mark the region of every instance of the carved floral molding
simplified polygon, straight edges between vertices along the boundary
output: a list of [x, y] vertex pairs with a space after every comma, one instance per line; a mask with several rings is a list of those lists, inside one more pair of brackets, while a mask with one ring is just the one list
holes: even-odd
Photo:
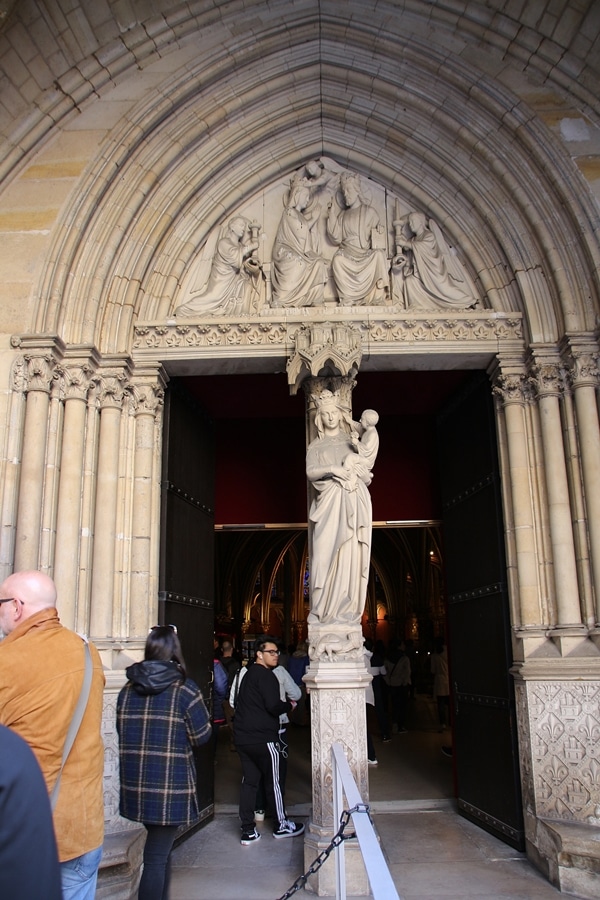
[[333, 333], [340, 320], [351, 326], [360, 337], [363, 348], [369, 346], [370, 353], [401, 352], [403, 348], [414, 347], [426, 352], [427, 347], [433, 345], [456, 351], [495, 352], [499, 342], [516, 341], [522, 343], [522, 316], [517, 313], [506, 314], [483, 310], [470, 312], [435, 314], [409, 314], [391, 309], [369, 315], [363, 311], [353, 312], [336, 307], [325, 312], [303, 309], [288, 315], [206, 319], [200, 322], [176, 321], [137, 324], [134, 329], [133, 356], [150, 350], [154, 356], [159, 350], [161, 358], [175, 357], [195, 350], [206, 356], [229, 349], [233, 355], [238, 355], [243, 348], [253, 355], [269, 348], [287, 355], [295, 343], [297, 333], [310, 321], [329, 324]]

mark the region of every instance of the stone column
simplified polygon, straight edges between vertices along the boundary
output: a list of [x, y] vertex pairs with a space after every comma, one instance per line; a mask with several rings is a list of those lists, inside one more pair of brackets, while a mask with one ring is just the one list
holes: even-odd
[[98, 376], [98, 398], [100, 410], [100, 433], [99, 437], [92, 570], [90, 623], [90, 636], [95, 641], [105, 642], [113, 636], [113, 624], [116, 526], [121, 416], [128, 374], [122, 369], [105, 371]]
[[129, 604], [129, 638], [144, 638], [151, 623], [148, 618], [156, 616], [155, 604], [158, 593], [158, 538], [160, 450], [161, 446], [157, 430], [157, 421], [163, 405], [166, 376], [159, 363], [154, 367], [147, 366], [143, 372], [137, 371], [132, 379], [133, 406], [132, 411], [135, 418], [134, 483], [134, 499], [132, 513], [132, 535]]
[[511, 530], [515, 548], [518, 592], [519, 628], [525, 628], [542, 625], [543, 619], [540, 598], [535, 530], [535, 513], [531, 500], [530, 465], [528, 453], [528, 433], [526, 413], [528, 398], [528, 386], [524, 368], [519, 363], [510, 365], [504, 364], [495, 379], [494, 392], [500, 397], [504, 412], [508, 458], [507, 462], [513, 521], [505, 524]]
[[[597, 395], [600, 372], [598, 366], [598, 347], [596, 343], [584, 338], [580, 340], [570, 337], [569, 341], [572, 357], [572, 365], [570, 369], [571, 384], [574, 393], [581, 460], [582, 478], [584, 489], [593, 583], [596, 601], [595, 620], [600, 622], [600, 431]], [[596, 624], [591, 620], [590, 625]]]
[[20, 463], [26, 406], [26, 392], [27, 382], [25, 361], [21, 355], [14, 361], [11, 374], [12, 378], [12, 390], [9, 401], [6, 442], [6, 459], [4, 471], [4, 486], [2, 492], [2, 505], [0, 511], [0, 560], [2, 581], [14, 571], [15, 540], [19, 485]]
[[75, 359], [61, 370], [64, 405], [64, 415], [56, 524], [56, 544], [54, 562], [54, 577], [60, 602], [61, 622], [69, 628], [76, 629], [76, 609], [78, 594], [78, 575], [79, 571], [82, 497], [82, 486], [88, 395], [92, 382], [93, 366], [89, 359]]
[[545, 468], [545, 478], [548, 500], [553, 566], [557, 603], [558, 627], [583, 633], [579, 594], [570, 502], [559, 401], [563, 391], [563, 373], [553, 350], [535, 351], [532, 379], [536, 389], [539, 408]]
[[49, 351], [38, 355], [34, 352], [23, 354], [26, 365], [26, 390], [27, 394], [21, 464], [19, 497], [18, 501], [14, 566], [14, 571], [36, 569], [39, 565], [40, 536], [46, 453], [51, 388], [57, 359]]

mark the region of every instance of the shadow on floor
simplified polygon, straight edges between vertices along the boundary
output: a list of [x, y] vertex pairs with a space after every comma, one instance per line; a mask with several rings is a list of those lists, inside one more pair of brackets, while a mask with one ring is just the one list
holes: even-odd
[[[382, 744], [374, 721], [371, 725], [379, 765], [369, 769], [370, 802], [374, 821], [396, 889], [403, 900], [468, 900], [485, 897], [489, 900], [547, 900], [561, 896], [522, 855], [457, 814], [454, 801], [452, 761], [441, 753], [441, 745], [451, 743], [449, 732], [438, 733], [432, 699], [418, 694], [412, 705], [408, 733], [393, 736], [391, 743]], [[230, 741], [227, 729], [220, 730], [215, 766], [215, 818], [174, 850], [171, 900], [278, 900], [304, 871], [304, 837], [273, 842], [271, 819], [257, 825], [262, 839], [255, 845], [241, 847], [237, 808], [241, 770], [237, 754], [229, 750]], [[311, 780], [310, 727], [290, 726], [286, 803], [290, 816], [308, 824], [312, 797]], [[352, 900], [352, 884], [347, 885], [348, 900]], [[301, 890], [294, 897], [309, 893]]]

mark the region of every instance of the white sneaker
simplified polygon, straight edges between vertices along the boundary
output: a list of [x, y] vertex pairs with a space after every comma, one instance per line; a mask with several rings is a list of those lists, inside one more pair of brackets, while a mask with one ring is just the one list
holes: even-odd
[[376, 759], [368, 759], [368, 765], [371, 766], [377, 766], [378, 764], [378, 760]]
[[255, 821], [259, 821], [260, 822], [264, 821], [265, 817], [265, 811], [263, 810], [255, 810], [254, 813]]

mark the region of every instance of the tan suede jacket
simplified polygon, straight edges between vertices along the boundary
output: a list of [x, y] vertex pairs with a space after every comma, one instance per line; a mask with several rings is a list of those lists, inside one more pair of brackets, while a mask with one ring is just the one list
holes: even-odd
[[[40, 764], [49, 792], [53, 789], [60, 767], [65, 739], [80, 693], [84, 671], [84, 643], [80, 637], [60, 624], [56, 609], [45, 609], [27, 619], [0, 642], [0, 722], [21, 735], [31, 746]], [[89, 699], [79, 731], [63, 770], [54, 819], [60, 861], [73, 859], [102, 845], [104, 828], [103, 789], [103, 743], [101, 733], [104, 679], [101, 660], [95, 647], [91, 644], [93, 675]]]

